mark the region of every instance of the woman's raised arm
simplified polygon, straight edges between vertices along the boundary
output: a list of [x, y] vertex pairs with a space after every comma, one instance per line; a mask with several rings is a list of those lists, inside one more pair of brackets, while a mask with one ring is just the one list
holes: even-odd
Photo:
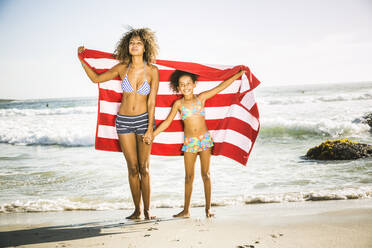
[[[119, 72], [121, 67], [125, 65], [119, 64], [118, 64], [113, 67], [107, 71], [103, 73], [99, 74], [97, 73], [88, 66], [85, 63], [82, 59], [78, 56], [83, 68], [88, 76], [92, 82], [97, 83], [99, 83], [111, 80], [119, 76]], [[78, 55], [84, 51], [86, 49], [82, 46], [81, 45], [78, 49]]]

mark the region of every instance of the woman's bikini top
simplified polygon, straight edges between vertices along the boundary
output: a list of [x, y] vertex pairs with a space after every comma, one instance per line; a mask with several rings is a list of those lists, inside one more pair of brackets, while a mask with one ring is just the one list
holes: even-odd
[[197, 104], [192, 108], [194, 109], [190, 110], [183, 105], [183, 103], [184, 99], [182, 99], [181, 116], [182, 120], [184, 120], [189, 117], [193, 115], [198, 115], [205, 116], [205, 111], [199, 99], [197, 97]]
[[[143, 95], [147, 95], [149, 94], [151, 89], [149, 83], [147, 82], [146, 75], [146, 68], [144, 68], [144, 82], [141, 87], [137, 90], [137, 93]], [[126, 75], [123, 80], [121, 84], [121, 87], [124, 92], [134, 92], [134, 91], [129, 81], [128, 77], [128, 73], [130, 66], [130, 64], [129, 63], [128, 69]], [[145, 64], [146, 66], [146, 63]]]

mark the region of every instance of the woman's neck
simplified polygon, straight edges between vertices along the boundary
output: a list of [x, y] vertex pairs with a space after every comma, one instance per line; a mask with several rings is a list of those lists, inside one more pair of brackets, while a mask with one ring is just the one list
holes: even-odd
[[144, 65], [144, 63], [143, 56], [132, 56], [131, 63], [134, 68], [137, 67], [143, 67]]

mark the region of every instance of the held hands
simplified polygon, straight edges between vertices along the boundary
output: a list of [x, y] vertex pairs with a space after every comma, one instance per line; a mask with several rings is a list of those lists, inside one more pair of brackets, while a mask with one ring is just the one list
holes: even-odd
[[145, 144], [150, 145], [152, 142], [154, 137], [153, 136], [153, 132], [148, 130], [143, 136], [142, 139]]

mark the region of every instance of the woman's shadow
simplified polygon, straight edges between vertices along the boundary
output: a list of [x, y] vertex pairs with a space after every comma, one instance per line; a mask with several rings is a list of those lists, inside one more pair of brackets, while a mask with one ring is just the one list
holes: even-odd
[[[0, 247], [19, 246], [21, 245], [38, 244], [50, 242], [60, 242], [101, 236], [139, 232], [146, 230], [156, 230], [158, 229], [142, 224], [157, 224], [161, 221], [159, 219], [152, 221], [136, 221], [125, 223], [104, 224], [97, 222], [85, 223], [74, 225], [65, 225], [42, 227], [28, 229], [0, 232]], [[116, 227], [120, 228], [120, 231], [116, 231], [112, 229], [105, 231], [101, 231], [104, 229], [114, 228]]]

